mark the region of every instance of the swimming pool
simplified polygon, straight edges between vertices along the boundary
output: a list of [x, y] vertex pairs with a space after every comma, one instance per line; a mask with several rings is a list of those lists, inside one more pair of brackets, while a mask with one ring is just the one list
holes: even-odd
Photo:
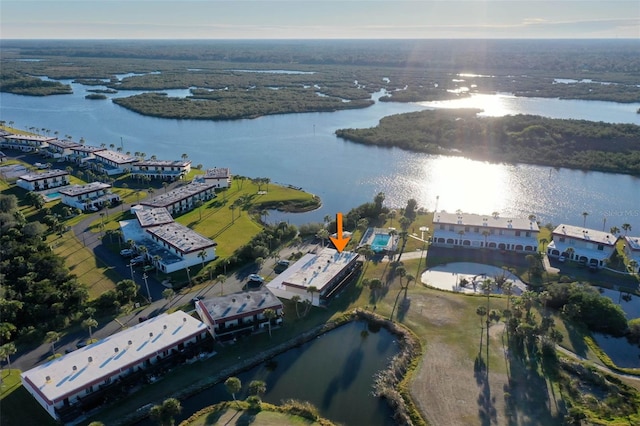
[[45, 202], [49, 202], [57, 200], [61, 198], [61, 194], [58, 192], [52, 192], [45, 195], [44, 194]]
[[371, 244], [371, 249], [374, 251], [378, 252], [387, 249], [388, 244], [390, 240], [391, 236], [387, 234], [375, 234], [374, 238]]

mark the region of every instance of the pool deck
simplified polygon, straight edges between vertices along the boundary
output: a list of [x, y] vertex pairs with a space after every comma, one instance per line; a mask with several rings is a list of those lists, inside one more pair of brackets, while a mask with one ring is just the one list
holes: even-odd
[[[364, 234], [358, 246], [359, 247], [369, 245], [375, 252], [392, 251], [397, 247], [398, 240], [398, 236], [393, 236], [389, 235], [390, 230], [395, 230], [395, 228], [368, 228]], [[378, 245], [373, 243], [378, 235], [382, 235], [389, 237], [385, 245]]]
[[[487, 278], [492, 278], [499, 275], [506, 274], [507, 280], [513, 283], [513, 294], [518, 295], [527, 290], [527, 286], [513, 274], [498, 267], [484, 264], [465, 262], [456, 262], [436, 266], [424, 272], [420, 278], [422, 283], [438, 289], [456, 292], [473, 293], [481, 294], [482, 292], [480, 284]], [[466, 287], [461, 287], [458, 282], [465, 277], [469, 283]], [[491, 293], [498, 294], [502, 294], [501, 289], [494, 289]]]

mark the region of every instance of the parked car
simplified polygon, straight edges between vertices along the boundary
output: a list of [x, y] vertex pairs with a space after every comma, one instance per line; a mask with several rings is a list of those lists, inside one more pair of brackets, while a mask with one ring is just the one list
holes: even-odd
[[558, 259], [559, 262], [564, 263], [566, 260], [565, 256], [559, 256]]
[[143, 267], [143, 271], [145, 272], [149, 272], [155, 270], [155, 266], [153, 265], [146, 265]]
[[131, 249], [124, 249], [120, 251], [120, 255], [124, 257], [131, 257], [135, 255], [136, 254], [135, 250]]
[[130, 264], [134, 266], [142, 265], [144, 262], [145, 261], [144, 256], [138, 256], [131, 259]]
[[264, 282], [264, 278], [257, 274], [252, 274], [250, 275], [249, 276], [249, 281], [252, 282], [257, 282], [262, 283]]
[[195, 297], [192, 299], [192, 303], [193, 301], [194, 303], [200, 300], [203, 300], [205, 297], [203, 295], [199, 295]]

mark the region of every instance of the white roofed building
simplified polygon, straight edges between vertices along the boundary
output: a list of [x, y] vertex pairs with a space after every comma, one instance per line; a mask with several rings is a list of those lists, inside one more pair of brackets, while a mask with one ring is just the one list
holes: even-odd
[[[73, 153], [71, 149], [82, 145], [70, 140], [65, 140], [55, 139], [48, 142], [48, 147], [46, 150], [46, 154], [54, 158], [58, 158], [67, 159]], [[41, 152], [45, 152], [42, 149]]]
[[[345, 284], [346, 284], [360, 265], [357, 253], [346, 251], [340, 252], [331, 248], [323, 248], [317, 254], [311, 253], [307, 254], [285, 270], [266, 285], [279, 298], [290, 299], [297, 294], [303, 300], [310, 300], [315, 307], [325, 303]], [[312, 293], [307, 290], [311, 287], [315, 287], [316, 291]]]
[[27, 152], [37, 151], [49, 147], [48, 143], [56, 139], [55, 137], [51, 137], [35, 135], [13, 134], [5, 134], [0, 139], [0, 146]]
[[[135, 210], [136, 220], [121, 221], [120, 226], [123, 233], [123, 239], [127, 241], [132, 240], [136, 246], [144, 246], [147, 250], [145, 256], [162, 272], [169, 273], [195, 265], [200, 264], [204, 261], [210, 261], [216, 259], [216, 249], [217, 243], [213, 240], [203, 236], [187, 227], [175, 222], [167, 209], [163, 208]], [[204, 251], [204, 259], [201, 257]]]
[[145, 160], [134, 163], [131, 171], [131, 175], [136, 176], [146, 176], [159, 179], [173, 181], [184, 178], [191, 170], [191, 161], [179, 161], [157, 160]]
[[614, 253], [617, 237], [610, 233], [582, 227], [565, 224], [560, 224], [552, 231], [552, 240], [547, 247], [547, 254], [551, 257], [558, 258], [562, 256], [567, 259], [571, 260], [587, 265], [601, 268], [606, 265], [606, 261]]
[[630, 262], [635, 260], [635, 267], [633, 268], [633, 272], [640, 273], [640, 236], [633, 237], [631, 236], [625, 236], [624, 238], [625, 242], [624, 251]]
[[165, 193], [159, 194], [149, 199], [146, 199], [139, 204], [146, 208], [166, 208], [172, 215], [186, 212], [195, 208], [198, 201], [204, 202], [215, 197], [215, 188], [214, 184], [194, 181], [186, 185], [180, 186], [172, 190]]
[[495, 216], [461, 213], [435, 212], [433, 222], [433, 229], [432, 244], [436, 246], [449, 247], [484, 248], [517, 252], [537, 252], [538, 243], [539, 225], [533, 220], [518, 218], [506, 218]]
[[104, 149], [106, 150], [97, 151], [93, 153], [94, 157], [93, 165], [94, 165], [96, 169], [108, 175], [115, 175], [124, 173], [131, 170], [134, 164], [139, 161], [137, 158], [116, 151]]
[[52, 169], [42, 172], [25, 174], [20, 176], [16, 183], [16, 185], [29, 191], [42, 191], [63, 186], [69, 185], [69, 172], [61, 170]]
[[218, 340], [227, 340], [243, 334], [249, 334], [268, 327], [268, 320], [263, 313], [267, 309], [272, 309], [276, 314], [276, 318], [272, 319], [272, 325], [278, 325], [282, 323], [283, 303], [267, 288], [263, 287], [259, 290], [234, 293], [222, 296], [203, 299], [195, 302], [195, 307], [199, 316], [206, 324], [212, 336]]
[[106, 150], [106, 148], [80, 144], [76, 146], [72, 146], [69, 148], [71, 152], [67, 157], [68, 161], [73, 161], [79, 164], [95, 159], [95, 153]]
[[24, 372], [21, 376], [23, 386], [54, 419], [67, 422], [81, 414], [85, 403], [95, 393], [105, 391], [116, 382], [142, 370], [146, 370], [165, 359], [181, 352], [189, 345], [201, 341], [207, 337], [207, 328], [204, 323], [182, 311], [177, 311], [170, 314], [162, 314], [112, 335], [99, 341]]
[[230, 187], [231, 183], [231, 173], [229, 168], [215, 168], [206, 170], [204, 177], [205, 182], [214, 184], [216, 188], [226, 188]]
[[62, 188], [58, 191], [61, 195], [62, 204], [77, 208], [83, 211], [96, 211], [103, 207], [107, 203], [115, 203], [120, 201], [119, 195], [110, 192], [111, 185], [100, 182], [94, 182], [83, 185], [71, 185]]

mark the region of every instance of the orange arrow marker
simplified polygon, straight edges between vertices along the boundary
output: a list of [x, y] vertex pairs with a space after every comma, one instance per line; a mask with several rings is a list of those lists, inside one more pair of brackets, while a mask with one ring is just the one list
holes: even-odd
[[334, 245], [336, 249], [339, 253], [342, 252], [350, 240], [350, 237], [343, 237], [343, 220], [342, 213], [337, 213], [336, 218], [337, 228], [336, 237], [330, 237], [330, 238]]

